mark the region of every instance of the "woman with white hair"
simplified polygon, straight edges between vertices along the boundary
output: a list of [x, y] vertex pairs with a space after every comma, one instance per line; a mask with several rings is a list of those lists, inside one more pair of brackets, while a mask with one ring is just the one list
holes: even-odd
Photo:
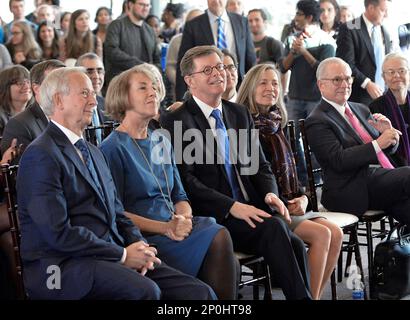
[[401, 140], [398, 147], [398, 151], [392, 156], [395, 166], [410, 166], [410, 132], [409, 128], [410, 122], [410, 94], [409, 90], [410, 78], [409, 63], [406, 57], [399, 53], [391, 53], [386, 56], [382, 66], [382, 75], [388, 89], [383, 95], [372, 102], [369, 106], [372, 113], [380, 113], [389, 118], [394, 128], [398, 129], [402, 134]]

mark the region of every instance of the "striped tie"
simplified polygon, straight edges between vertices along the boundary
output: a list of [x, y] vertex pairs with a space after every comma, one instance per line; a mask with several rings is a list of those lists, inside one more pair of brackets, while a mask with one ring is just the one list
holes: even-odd
[[227, 48], [226, 39], [223, 26], [223, 22], [220, 16], [217, 19], [218, 24], [217, 35], [217, 47], [222, 50]]

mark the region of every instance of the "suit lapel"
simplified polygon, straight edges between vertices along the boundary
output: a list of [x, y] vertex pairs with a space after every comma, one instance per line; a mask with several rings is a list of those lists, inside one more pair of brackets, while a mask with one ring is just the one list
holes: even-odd
[[236, 54], [240, 52], [239, 48], [240, 48], [245, 45], [242, 43], [240, 43], [241, 38], [242, 40], [241, 33], [242, 29], [241, 28], [241, 23], [238, 23], [237, 17], [233, 15], [229, 13], [228, 14], [231, 24], [234, 36], [235, 44], [235, 46], [237, 53], [235, 52], [232, 54], [236, 55], [237, 60], [239, 61], [239, 54]]
[[38, 127], [41, 130], [39, 131], [44, 131], [48, 124], [48, 120], [44, 113], [41, 109], [39, 105], [36, 103], [34, 103], [30, 109], [35, 119], [35, 122]]
[[324, 110], [335, 122], [336, 123], [341, 126], [343, 131], [353, 137], [359, 144], [363, 144], [362, 140], [353, 128], [348, 124], [346, 120], [333, 106], [326, 102], [326, 101], [322, 100], [322, 104], [325, 110]]
[[[104, 182], [108, 180], [108, 179], [104, 174], [107, 170], [102, 166], [106, 163], [100, 160], [102, 159], [99, 160], [95, 150], [91, 147], [89, 147], [90, 152], [94, 165], [95, 169], [100, 181], [100, 185], [105, 198], [100, 197], [105, 207], [106, 207], [107, 203], [109, 204], [113, 203], [112, 201], [108, 201], [109, 199], [109, 195], [111, 194], [107, 188], [108, 184]], [[107, 211], [109, 212], [113, 212], [114, 208], [109, 207]], [[100, 192], [98, 192], [99, 195], [100, 196]], [[98, 189], [96, 186], [97, 190], [98, 191]]]
[[354, 104], [350, 103], [349, 104], [349, 105], [352, 111], [356, 116], [365, 130], [371, 135], [373, 139], [377, 138], [378, 136], [379, 135], [377, 130], [373, 128], [361, 114]]
[[[77, 152], [75, 148], [61, 130], [54, 124], [51, 121], [48, 128], [52, 131], [53, 135], [52, 135], [56, 143], [60, 148], [62, 152], [74, 165], [78, 171], [85, 180], [86, 182], [90, 184], [104, 208], [107, 210], [106, 206], [105, 201], [100, 193], [97, 186], [91, 176], [87, 168], [81, 159]], [[95, 158], [93, 158], [94, 164], [96, 163]]]
[[212, 27], [210, 24], [208, 12], [208, 10], [206, 10], [205, 14], [204, 14], [198, 18], [201, 19], [201, 23], [200, 24], [204, 29], [202, 30], [202, 34], [205, 38], [205, 43], [209, 44], [213, 44], [216, 46], [215, 40], [213, 34]]
[[366, 24], [362, 16], [360, 22], [361, 27], [360, 31], [361, 33], [361, 37], [363, 40], [369, 52], [369, 54], [373, 63], [375, 64], [375, 58], [373, 46]]

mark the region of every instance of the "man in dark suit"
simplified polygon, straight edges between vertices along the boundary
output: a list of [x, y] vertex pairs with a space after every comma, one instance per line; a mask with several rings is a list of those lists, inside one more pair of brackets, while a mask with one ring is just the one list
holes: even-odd
[[358, 102], [368, 105], [373, 100], [382, 95], [384, 91], [384, 84], [382, 78], [382, 72], [381, 65], [385, 54], [388, 54], [392, 49], [391, 41], [388, 32], [382, 25], [383, 20], [387, 16], [389, 0], [364, 0], [365, 10], [364, 14], [360, 17], [341, 25], [337, 41], [337, 48], [336, 55], [347, 62], [352, 70], [354, 79], [352, 90], [351, 101]]
[[[214, 217], [229, 230], [236, 250], [250, 254], [262, 255], [269, 266], [273, 276], [283, 291], [287, 299], [310, 299], [309, 286], [309, 275], [306, 262], [306, 252], [303, 242], [289, 230], [286, 224], [290, 219], [287, 208], [277, 196], [278, 192], [275, 179], [259, 145], [258, 134], [252, 130], [254, 128], [251, 116], [247, 109], [243, 106], [220, 99], [226, 87], [226, 78], [225, 67], [222, 63], [222, 52], [214, 46], [200, 46], [187, 50], [181, 62], [181, 71], [192, 95], [190, 99], [176, 111], [163, 114], [161, 120], [163, 127], [170, 131], [181, 176], [192, 205], [194, 214]], [[226, 159], [229, 153], [238, 157]], [[190, 141], [186, 136], [194, 137]]]
[[[30, 74], [31, 85], [35, 100], [27, 109], [10, 119], [6, 125], [4, 131], [0, 146], [2, 155], [9, 148], [13, 139], [17, 139], [17, 145], [21, 145], [20, 152], [21, 154], [27, 146], [44, 131], [48, 124], [48, 120], [39, 104], [39, 96], [40, 86], [47, 74], [49, 74], [52, 70], [66, 66], [61, 61], [52, 59], [53, 60], [47, 60], [37, 64], [31, 69]], [[13, 159], [13, 163], [17, 164], [20, 158], [20, 155]]]
[[322, 101], [312, 112], [306, 120], [305, 126], [311, 148], [321, 166], [324, 171], [324, 183], [321, 203], [329, 210], [345, 212], [361, 216], [367, 209], [384, 210], [399, 222], [410, 224], [410, 167], [403, 167], [394, 169], [388, 155], [396, 152], [399, 141], [399, 132], [392, 127], [388, 119], [380, 114], [371, 115], [367, 106], [357, 103], [347, 102], [351, 92], [352, 72], [348, 64], [339, 58], [330, 58], [325, 60], [319, 65], [317, 73], [318, 86], [322, 94]]
[[[105, 100], [102, 94], [102, 89], [104, 84], [105, 72], [103, 62], [99, 56], [94, 53], [90, 52], [84, 54], [78, 58], [75, 65], [85, 68], [87, 74], [92, 82], [93, 88], [96, 93], [97, 105], [93, 112], [92, 122], [90, 124], [91, 126], [98, 127], [104, 124], [104, 122], [110, 120], [104, 115], [105, 105]], [[103, 129], [102, 128], [89, 131], [89, 134], [95, 135], [95, 138], [90, 136], [91, 142], [94, 138], [98, 145], [102, 142], [103, 136]]]
[[40, 103], [51, 120], [45, 132], [28, 147], [21, 159], [17, 180], [17, 193], [21, 231], [21, 255], [24, 267], [24, 281], [29, 297], [35, 299], [160, 299], [180, 299], [188, 297], [195, 299], [206, 299], [215, 297], [213, 290], [200, 281], [164, 265], [156, 256], [156, 249], [148, 245], [140, 232], [124, 214], [124, 210], [117, 196], [111, 175], [101, 152], [82, 138], [82, 131], [91, 120], [92, 110], [96, 103], [95, 94], [90, 80], [80, 68], [61, 68], [50, 73], [41, 86]]
[[107, 30], [107, 34], [104, 43], [104, 63], [106, 70], [106, 85], [108, 85], [112, 78], [122, 72], [144, 62], [157, 65], [160, 68], [160, 51], [157, 42], [157, 38], [154, 31], [145, 21], [150, 11], [151, 5], [149, 0], [127, 0], [128, 11], [124, 17], [117, 19], [111, 22]]
[[[225, 9], [226, 5], [226, 0], [208, 0], [208, 9], [205, 13], [186, 23], [183, 33], [180, 49], [178, 55], [178, 66], [182, 58], [187, 50], [196, 46], [207, 45], [215, 45], [220, 49], [227, 49], [234, 54], [238, 62], [238, 69], [239, 79], [238, 84], [239, 86], [245, 74], [256, 62], [256, 57], [253, 42], [246, 17], [233, 13], [227, 13]], [[181, 100], [186, 90], [186, 85], [178, 67], [177, 69], [176, 80], [176, 100]], [[222, 43], [218, 39], [218, 26], [220, 22], [223, 34], [226, 41]]]

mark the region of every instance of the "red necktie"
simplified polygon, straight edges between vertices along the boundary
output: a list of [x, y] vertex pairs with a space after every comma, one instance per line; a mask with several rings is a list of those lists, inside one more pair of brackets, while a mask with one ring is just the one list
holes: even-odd
[[[373, 139], [370, 135], [362, 126], [357, 118], [352, 112], [348, 106], [346, 104], [345, 111], [346, 117], [353, 128], [363, 141], [364, 143], [368, 143], [372, 141], [373, 141]], [[383, 168], [392, 169], [394, 168], [387, 157], [384, 153], [385, 152], [381, 151], [377, 153], [377, 156], [379, 163]]]

